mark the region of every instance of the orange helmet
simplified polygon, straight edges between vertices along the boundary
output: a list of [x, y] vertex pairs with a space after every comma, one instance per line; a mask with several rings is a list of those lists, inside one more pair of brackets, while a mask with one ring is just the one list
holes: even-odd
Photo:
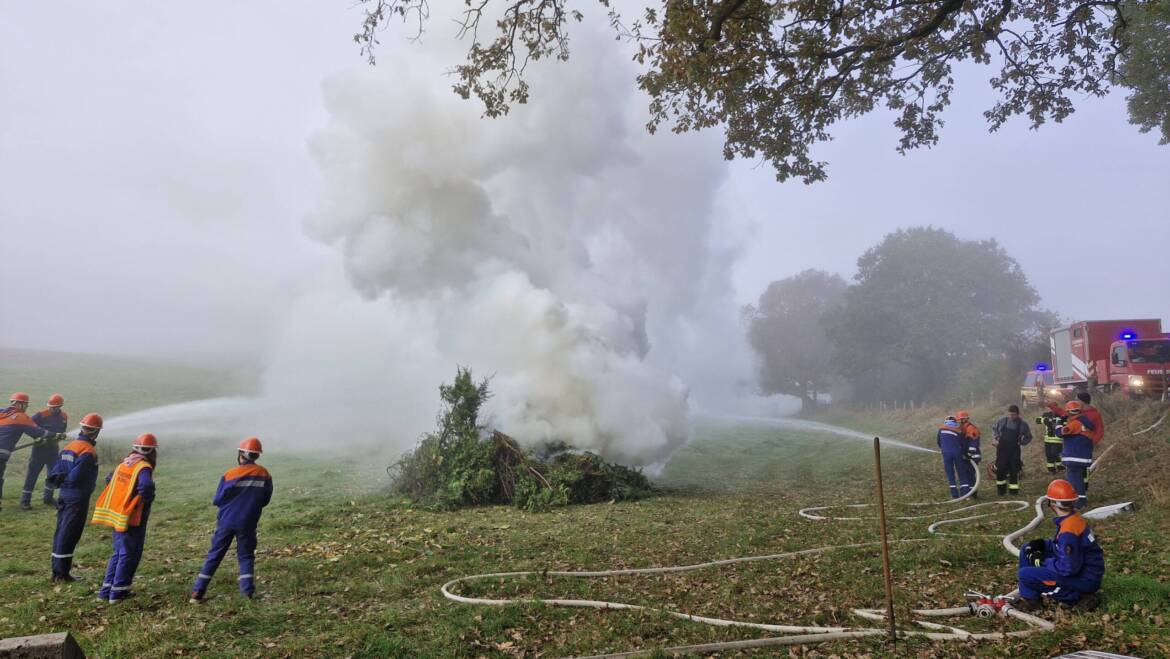
[[50, 407], [58, 407], [62, 406], [64, 402], [64, 397], [57, 393], [53, 393], [48, 399], [47, 404]]
[[238, 448], [239, 451], [261, 454], [263, 453], [261, 441], [256, 437], [248, 437], [241, 442]]
[[957, 420], [962, 421], [970, 419], [970, 415], [968, 411], [964, 410], [959, 410], [955, 415]]
[[133, 442], [133, 447], [136, 451], [143, 452], [147, 452], [158, 448], [158, 443], [156, 437], [150, 433], [143, 433]]
[[1082, 413], [1083, 409], [1083, 404], [1078, 400], [1074, 400], [1067, 402], [1065, 410], [1068, 415], [1076, 415]]
[[103, 426], [103, 419], [98, 413], [89, 413], [82, 418], [80, 426], [95, 429], [101, 429]]
[[14, 392], [10, 397], [10, 402], [17, 403], [30, 403], [30, 398], [28, 394], [23, 392]]
[[1051, 482], [1047, 489], [1046, 498], [1052, 502], [1070, 503], [1078, 501], [1078, 496], [1072, 485], [1067, 480], [1057, 479]]

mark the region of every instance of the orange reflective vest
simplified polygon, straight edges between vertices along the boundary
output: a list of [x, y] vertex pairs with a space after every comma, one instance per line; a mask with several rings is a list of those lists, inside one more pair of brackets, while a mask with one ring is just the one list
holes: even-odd
[[152, 468], [147, 460], [140, 460], [130, 465], [124, 461], [119, 464], [98, 499], [91, 523], [109, 526], [120, 532], [125, 532], [130, 526], [139, 526], [144, 502], [136, 490], [138, 476], [142, 469]]

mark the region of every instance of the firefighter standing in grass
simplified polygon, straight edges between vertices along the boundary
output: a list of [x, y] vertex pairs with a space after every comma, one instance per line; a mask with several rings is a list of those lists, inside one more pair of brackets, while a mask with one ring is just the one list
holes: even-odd
[[1063, 410], [1058, 413], [1050, 410], [1043, 413], [1041, 417], [1036, 417], [1036, 423], [1045, 426], [1044, 447], [1045, 461], [1047, 470], [1051, 473], [1055, 473], [1059, 469], [1064, 469], [1061, 459], [1063, 440], [1060, 434], [1060, 430], [1065, 420]]
[[250, 598], [254, 595], [256, 535], [257, 526], [263, 509], [270, 502], [273, 491], [272, 479], [268, 471], [255, 462], [263, 452], [259, 438], [249, 437], [241, 442], [237, 451], [237, 466], [227, 471], [221, 478], [213, 503], [219, 509], [216, 528], [207, 557], [193, 587], [189, 602], [194, 603], [202, 602], [210, 581], [235, 538], [239, 568], [238, 586], [242, 594]]
[[70, 574], [74, 551], [84, 529], [90, 498], [95, 488], [98, 472], [98, 464], [95, 446], [103, 424], [102, 416], [91, 412], [82, 419], [78, 438], [65, 446], [60, 452], [57, 460], [50, 472], [49, 481], [59, 488], [57, 504], [57, 520], [52, 549], [52, 581], [72, 582], [76, 579]]
[[965, 444], [957, 421], [948, 417], [938, 429], [937, 434], [937, 442], [943, 457], [944, 470], [948, 480], [951, 498], [958, 498], [968, 493], [973, 482], [968, 477]]
[[1051, 540], [1032, 540], [1021, 549], [1018, 576], [1020, 598], [1012, 606], [1024, 611], [1034, 611], [1042, 608], [1045, 599], [1084, 610], [1093, 610], [1100, 603], [1098, 594], [1104, 573], [1103, 552], [1092, 531], [1073, 506], [1081, 499], [1069, 481], [1057, 479], [1051, 482], [1047, 490], [1048, 503], [1055, 513], [1056, 536]]
[[1067, 479], [1072, 485], [1078, 496], [1075, 507], [1080, 510], [1087, 501], [1085, 485], [1085, 479], [1088, 469], [1091, 465], [1094, 445], [1092, 437], [1096, 429], [1092, 422], [1083, 415], [1083, 404], [1077, 399], [1066, 404], [1066, 412], [1068, 419], [1062, 427], [1062, 437], [1063, 441], [1062, 460], [1066, 469]]
[[109, 560], [105, 577], [97, 597], [99, 601], [115, 604], [131, 596], [131, 583], [141, 559], [145, 542], [147, 524], [155, 492], [153, 472], [157, 462], [157, 439], [153, 434], [144, 433], [134, 441], [131, 452], [108, 477], [106, 486], [98, 498], [91, 522], [113, 528], [113, 552]]
[[[31, 419], [38, 426], [52, 434], [52, 439], [48, 438], [43, 443], [34, 445], [31, 449], [25, 481], [20, 500], [21, 510], [30, 510], [32, 497], [42, 470], [48, 472], [56, 461], [59, 447], [55, 438], [64, 436], [68, 423], [68, 415], [63, 410], [64, 398], [59, 394], [54, 393], [49, 397], [46, 408], [32, 415]], [[45, 505], [55, 505], [51, 486], [47, 479], [47, 472], [42, 499]]]
[[1007, 416], [998, 419], [993, 427], [993, 446], [997, 448], [995, 466], [997, 494], [1001, 496], [1007, 493], [1019, 494], [1019, 476], [1022, 468], [1021, 447], [1031, 442], [1032, 436], [1029, 425], [1020, 418], [1019, 406], [1010, 404]]
[[52, 433], [37, 425], [26, 413], [30, 400], [28, 394], [21, 392], [15, 392], [10, 397], [10, 405], [0, 411], [0, 497], [2, 497], [5, 470], [12, 452], [21, 436], [26, 434], [34, 438], [34, 442], [38, 444], [48, 441], [55, 441], [64, 437], [56, 433]]
[[[960, 435], [962, 439], [967, 459], [962, 465], [967, 473], [967, 481], [974, 486], [976, 466], [981, 462], [981, 451], [980, 447], [981, 435], [980, 429], [970, 421], [970, 414], [964, 410], [959, 410], [955, 416], [959, 424]], [[971, 498], [978, 498], [977, 491]]]

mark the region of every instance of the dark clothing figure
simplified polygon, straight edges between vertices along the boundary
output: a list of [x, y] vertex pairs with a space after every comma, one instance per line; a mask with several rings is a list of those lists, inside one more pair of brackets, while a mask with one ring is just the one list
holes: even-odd
[[1044, 448], [1046, 468], [1050, 473], [1054, 473], [1059, 469], [1063, 471], [1064, 467], [1061, 458], [1063, 447], [1063, 440], [1060, 434], [1060, 430], [1066, 418], [1052, 411], [1047, 411], [1041, 417], [1037, 417], [1036, 423], [1044, 426], [1045, 430], [1044, 441]]
[[[42, 500], [45, 505], [55, 505], [51, 484], [48, 480], [48, 472], [57, 460], [59, 448], [56, 441], [47, 441], [32, 446], [25, 480], [20, 499], [21, 507], [26, 509], [31, 506], [31, 500], [42, 471], [46, 472]], [[62, 409], [47, 408], [38, 412], [31, 417], [35, 424], [55, 435], [64, 434], [67, 428], [68, 416]]]
[[1022, 466], [1021, 457], [1021, 446], [1031, 443], [1032, 437], [1029, 425], [1017, 416], [1000, 418], [993, 427], [993, 435], [995, 439], [997, 451], [996, 458], [996, 479], [997, 493], [1002, 496], [1006, 493], [1019, 494], [1019, 474]]

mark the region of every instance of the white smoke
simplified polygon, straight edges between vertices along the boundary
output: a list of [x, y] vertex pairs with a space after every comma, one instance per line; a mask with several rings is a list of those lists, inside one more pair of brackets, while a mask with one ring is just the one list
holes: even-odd
[[585, 33], [577, 40], [572, 61], [531, 70], [536, 97], [501, 120], [483, 119], [477, 103], [462, 101], [430, 79], [391, 67], [334, 78], [323, 87], [332, 123], [311, 141], [327, 187], [323, 204], [306, 222], [308, 233], [342, 252], [347, 277], [362, 295], [392, 309], [415, 309], [417, 324], [386, 329], [385, 342], [429, 340], [420, 352], [443, 365], [441, 373], [406, 372], [389, 363], [385, 376], [407, 383], [448, 379], [458, 363], [493, 376], [492, 423], [528, 443], [557, 439], [628, 463], [647, 464], [661, 461], [689, 437], [688, 384], [680, 375], [696, 376], [695, 363], [722, 363], [747, 373], [728, 279], [729, 257], [713, 247], [713, 203], [724, 173], [716, 146], [704, 138], [646, 135], [644, 100], [634, 93], [633, 69], [609, 41]]
[[309, 142], [323, 179], [322, 202], [304, 221], [309, 236], [336, 249], [345, 273], [321, 272], [311, 292], [293, 300], [266, 357], [259, 397], [187, 404], [113, 420], [126, 433], [131, 426], [190, 434], [206, 415], [280, 445], [330, 446], [377, 439], [401, 451], [433, 425], [439, 384], [452, 378], [457, 365], [471, 367], [476, 377], [491, 376], [494, 396], [486, 410], [489, 423], [529, 444], [558, 440], [627, 464], [660, 464], [689, 437], [691, 407], [727, 410], [724, 401], [741, 394], [752, 373], [729, 277], [736, 239], [716, 228], [716, 197], [725, 173], [714, 136], [648, 135], [644, 128], [646, 100], [635, 91], [635, 68], [601, 27], [576, 31], [571, 61], [540, 63], [529, 70], [534, 99], [501, 120], [484, 119], [479, 104], [455, 97], [440, 72], [462, 55], [413, 45], [383, 52], [378, 68], [334, 76], [322, 86], [330, 121]]

